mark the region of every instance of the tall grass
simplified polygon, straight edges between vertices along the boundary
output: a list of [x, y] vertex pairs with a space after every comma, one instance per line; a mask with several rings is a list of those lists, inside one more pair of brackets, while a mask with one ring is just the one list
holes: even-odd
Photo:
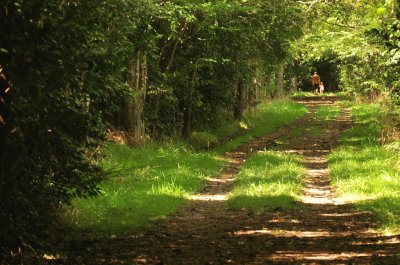
[[229, 198], [228, 203], [229, 207], [234, 209], [249, 208], [257, 211], [261, 211], [278, 208], [283, 209], [291, 209], [301, 194], [304, 183], [303, 177], [306, 172], [304, 167], [301, 163], [299, 157], [292, 154], [286, 154], [275, 151], [261, 151], [250, 157], [243, 166], [241, 171], [236, 181], [235, 186]]
[[379, 144], [377, 140], [382, 128], [383, 112], [379, 106], [374, 104], [367, 105], [356, 105], [352, 107], [353, 115], [356, 121], [356, 126], [348, 130], [340, 140], [340, 148], [333, 151], [329, 157], [329, 166], [332, 183], [337, 188], [338, 194], [349, 201], [355, 202], [359, 209], [373, 211], [376, 215], [381, 229], [389, 233], [400, 231], [400, 170], [399, 143], [394, 143], [384, 146]]
[[74, 200], [72, 206], [66, 209], [67, 220], [78, 227], [98, 232], [113, 233], [118, 233], [134, 231], [141, 227], [148, 225], [151, 221], [164, 216], [174, 211], [186, 201], [189, 194], [194, 192], [200, 188], [207, 177], [217, 174], [222, 165], [220, 160], [206, 153], [195, 153], [189, 148], [180, 145], [150, 146], [143, 148], [133, 148], [113, 144], [109, 144], [104, 152], [106, 156], [103, 162], [103, 167], [109, 174], [107, 179], [101, 185], [102, 195], [91, 198]]

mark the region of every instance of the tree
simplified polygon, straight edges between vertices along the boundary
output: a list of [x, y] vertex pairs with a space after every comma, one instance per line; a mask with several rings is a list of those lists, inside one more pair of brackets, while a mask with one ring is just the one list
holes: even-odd
[[329, 63], [337, 69], [341, 87], [347, 91], [369, 97], [373, 97], [389, 89], [391, 81], [396, 74], [392, 72], [393, 68], [387, 63], [390, 59], [382, 37], [383, 33], [387, 32], [386, 27], [395, 21], [395, 11], [398, 6], [397, 1], [387, 0], [375, 0], [373, 1], [313, 1], [313, 6], [303, 6], [308, 10], [311, 17], [308, 32], [303, 39], [302, 44], [297, 46], [299, 53], [298, 59], [305, 63], [313, 63], [319, 66], [318, 62]]
[[0, 198], [4, 206], [0, 210], [1, 255], [17, 257], [29, 250], [39, 249], [54, 236], [58, 210], [77, 196], [90, 196], [98, 193], [97, 183], [101, 180], [102, 172], [95, 161], [107, 126], [124, 130], [134, 139], [142, 139], [146, 131], [156, 136], [179, 134], [188, 139], [193, 131], [214, 128], [241, 116], [245, 108], [252, 107], [256, 97], [266, 96], [268, 89], [260, 85], [271, 79], [275, 69], [285, 61], [290, 42], [299, 36], [301, 12], [294, 0], [268, 0], [215, 1], [185, 0], [164, 1], [154, 0], [106, 0], [91, 1], [5, 0], [0, 3], [0, 139], [1, 154]]
[[1, 139], [1, 160], [0, 193], [2, 205], [0, 212], [0, 236], [2, 240], [0, 250], [2, 258], [23, 256], [28, 251], [40, 249], [51, 242], [56, 230], [57, 214], [63, 204], [67, 204], [76, 196], [90, 196], [98, 193], [97, 183], [101, 178], [101, 169], [97, 166], [95, 158], [104, 135], [104, 122], [108, 111], [114, 106], [118, 106], [122, 95], [128, 95], [127, 86], [124, 82], [127, 57], [124, 55], [131, 51], [132, 45], [125, 32], [131, 27], [132, 20], [125, 11], [128, 3], [124, 1], [39, 1], [5, 0], [0, 3], [0, 54], [1, 84], [2, 110]]
[[301, 34], [299, 24], [301, 13], [294, 1], [227, 1], [201, 2], [193, 1], [172, 1], [163, 3], [155, 16], [153, 27], [159, 36], [157, 64], [149, 63], [149, 87], [146, 111], [147, 121], [152, 128], [153, 134], [166, 133], [165, 128], [176, 128], [172, 132], [180, 130], [184, 138], [189, 137], [193, 128], [199, 130], [215, 127], [223, 120], [240, 119], [243, 111], [255, 101], [254, 96], [263, 94], [252, 90], [257, 88], [252, 81], [257, 80], [262, 84], [267, 75], [272, 75], [271, 69], [277, 64], [281, 65], [287, 55], [287, 51], [291, 41]]

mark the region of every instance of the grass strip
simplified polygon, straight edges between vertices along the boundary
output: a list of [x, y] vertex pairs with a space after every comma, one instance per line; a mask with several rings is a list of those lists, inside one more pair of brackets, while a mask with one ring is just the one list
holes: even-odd
[[260, 151], [248, 159], [242, 167], [242, 169], [236, 180], [234, 188], [229, 198], [228, 203], [229, 207], [233, 209], [240, 209], [245, 208], [252, 209], [258, 212], [277, 208], [282, 209], [292, 209], [301, 194], [304, 183], [303, 177], [306, 171], [300, 161], [300, 157], [292, 154], [287, 154], [276, 151]]
[[329, 155], [329, 167], [332, 183], [340, 195], [348, 201], [355, 202], [358, 209], [374, 212], [381, 230], [389, 234], [400, 231], [400, 180], [399, 147], [400, 143], [393, 143], [389, 145], [380, 145], [377, 140], [382, 129], [383, 111], [380, 106], [373, 104], [367, 105], [353, 105], [352, 110], [353, 116], [357, 125], [347, 131], [340, 139], [340, 147]]

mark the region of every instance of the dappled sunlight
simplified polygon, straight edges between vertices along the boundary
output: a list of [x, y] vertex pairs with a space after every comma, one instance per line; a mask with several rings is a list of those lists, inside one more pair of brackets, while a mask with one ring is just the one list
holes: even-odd
[[[91, 242], [81, 248], [95, 253], [96, 258], [86, 263], [99, 265], [120, 264], [230, 264], [395, 264], [400, 246], [400, 236], [383, 236], [376, 231], [374, 215], [369, 210], [356, 209], [342, 198], [337, 197], [337, 190], [331, 187], [330, 173], [327, 156], [338, 136], [349, 124], [331, 126], [329, 130], [304, 130], [308, 132], [324, 132], [319, 135], [303, 135], [297, 131], [280, 144], [278, 138], [289, 132], [288, 127], [272, 136], [255, 139], [224, 155], [225, 167], [219, 170], [218, 174], [204, 174], [198, 177], [204, 185], [190, 190], [195, 193], [184, 194], [179, 181], [169, 172], [178, 172], [184, 179], [197, 171], [187, 163], [168, 163], [157, 179], [163, 182], [148, 187], [147, 198], [139, 197], [150, 204], [143, 204], [143, 208], [150, 209], [155, 206], [160, 207], [165, 201], [176, 202], [182, 208], [178, 211], [166, 213], [169, 217], [161, 220], [155, 214], [150, 217], [155, 221], [150, 228], [141, 233]], [[392, 198], [393, 193], [389, 192], [386, 198], [373, 198], [367, 202], [373, 205], [383, 205], [387, 208], [396, 207], [400, 203]], [[308, 117], [308, 121], [297, 124], [303, 127], [310, 126], [316, 121], [321, 128], [326, 128], [322, 121]], [[385, 183], [391, 183], [397, 177], [386, 170], [381, 175]], [[342, 163], [347, 157], [336, 156], [337, 162]], [[120, 216], [120, 211], [113, 211], [108, 214]], [[128, 199], [127, 207], [131, 207], [132, 200]], [[278, 149], [271, 152], [267, 147], [273, 147]], [[342, 122], [338, 119], [329, 123]], [[143, 174], [150, 174], [144, 169]], [[85, 254], [78, 258], [85, 258]]]
[[214, 195], [208, 194], [196, 194], [189, 196], [189, 199], [193, 201], [226, 201], [228, 198], [227, 194], [212, 194]]
[[[243, 230], [234, 232], [234, 236], [243, 236], [254, 235], [254, 236], [266, 234], [268, 235], [272, 235], [275, 237], [284, 237], [307, 238], [326, 238], [330, 237], [333, 238], [340, 237], [344, 237], [352, 235], [352, 232], [343, 232], [321, 231], [306, 231], [286, 230], [278, 229], [274, 230], [264, 229], [266, 228], [258, 230]], [[371, 234], [367, 231], [358, 233], [360, 236], [365, 235]]]
[[297, 251], [280, 251], [273, 255], [268, 256], [268, 260], [272, 259], [277, 261], [284, 260], [291, 260], [314, 261], [333, 261], [338, 260], [343, 261], [348, 261], [352, 260], [356, 257], [371, 257], [377, 253], [364, 253], [350, 252], [352, 251], [347, 252], [333, 253], [330, 251], [323, 252]]
[[[296, 154], [304, 156], [307, 156], [303, 159], [311, 160], [314, 158], [322, 158], [319, 156], [315, 156], [316, 154], [325, 155], [329, 153], [329, 150], [323, 149], [320, 148], [318, 144], [308, 145], [307, 149], [303, 146], [299, 148], [294, 149], [293, 147], [282, 151], [283, 152], [290, 154]], [[315, 162], [318, 163], [318, 162], [319, 161]]]
[[301, 199], [304, 203], [313, 204], [332, 204], [335, 202], [330, 198], [318, 197], [302, 196]]
[[207, 178], [208, 183], [210, 184], [215, 183], [217, 185], [219, 183], [225, 184], [227, 183], [231, 183], [235, 181], [235, 177], [234, 179], [231, 174], [225, 174], [225, 177], [217, 178]]
[[[328, 169], [324, 168], [322, 169], [313, 169], [307, 170], [307, 176], [311, 177], [315, 177], [323, 175], [327, 175], [328, 171]], [[320, 162], [323, 163], [325, 162]]]
[[300, 194], [303, 183], [303, 178], [305, 171], [300, 162], [300, 157], [276, 151], [259, 151], [248, 159], [242, 168], [239, 174], [233, 190], [228, 202], [229, 207], [234, 209], [249, 208], [258, 211], [263, 211], [266, 209], [271, 209], [282, 207], [287, 209], [292, 208]]
[[56, 255], [47, 253], [46, 253], [44, 254], [43, 255], [43, 259], [50, 261], [51, 260], [57, 260], [61, 258], [61, 256], [57, 254]]
[[318, 214], [319, 216], [324, 217], [342, 218], [348, 218], [357, 216], [365, 214], [366, 213], [360, 212], [340, 212], [338, 213], [322, 213]]
[[[370, 213], [353, 211], [349, 205], [337, 206], [325, 206], [301, 204], [299, 208], [305, 210], [297, 210], [285, 212], [272, 212], [256, 214], [246, 210], [236, 211], [224, 211], [223, 203], [216, 201], [199, 201], [189, 207], [189, 211], [184, 211], [173, 215], [165, 222], [160, 223], [156, 228], [141, 234], [124, 238], [115, 238], [107, 239], [108, 246], [113, 245], [114, 256], [118, 254], [119, 259], [109, 258], [109, 252], [97, 252], [97, 258], [89, 264], [101, 265], [112, 264], [125, 264], [131, 262], [135, 264], [185, 264], [186, 260], [192, 264], [274, 264], [278, 262], [285, 264], [346, 264], [350, 262], [354, 264], [397, 264], [392, 262], [386, 263], [385, 259], [394, 260], [393, 256], [400, 247], [400, 238], [396, 236], [381, 236], [373, 231], [366, 220]], [[97, 246], [95, 241], [90, 249], [97, 250]]]
[[[362, 264], [398, 264], [396, 263], [386, 263], [385, 259], [393, 261], [393, 256], [400, 248], [400, 236], [383, 236], [379, 234], [371, 227], [368, 221], [372, 216], [370, 212], [363, 212], [353, 211], [350, 205], [315, 205], [303, 204], [308, 210], [301, 210], [297, 213], [287, 212], [276, 216], [272, 215], [268, 221], [262, 226], [251, 226], [236, 230], [231, 234], [244, 244], [254, 241], [266, 244], [269, 250], [258, 253], [253, 261], [256, 264], [267, 264], [277, 262], [309, 264], [326, 264], [343, 264], [349, 261]], [[314, 215], [312, 219], [310, 215]]]

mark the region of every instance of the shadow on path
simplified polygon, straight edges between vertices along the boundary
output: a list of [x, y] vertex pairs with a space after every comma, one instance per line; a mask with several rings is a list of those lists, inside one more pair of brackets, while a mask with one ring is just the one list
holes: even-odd
[[[338, 118], [333, 121], [322, 121], [313, 117], [318, 106], [333, 104], [335, 99], [317, 97], [300, 102], [309, 106], [310, 113], [294, 124], [283, 128], [273, 134], [256, 139], [225, 155], [230, 161], [228, 166], [223, 170], [218, 178], [210, 179], [202, 192], [191, 197], [192, 202], [184, 207], [180, 211], [157, 223], [145, 233], [127, 236], [76, 242], [71, 243], [68, 258], [61, 264], [243, 264], [400, 264], [400, 236], [386, 237], [376, 233], [372, 213], [356, 211], [353, 206], [340, 201], [336, 196], [329, 183], [326, 160], [325, 156], [335, 147], [337, 139], [341, 133], [352, 125], [349, 112], [344, 109]], [[271, 212], [255, 213], [249, 210], [227, 210], [225, 201], [242, 163], [252, 152], [273, 147], [283, 152], [300, 154], [305, 158], [303, 162], [307, 169], [307, 181], [302, 202], [296, 203], [296, 210], [284, 211], [277, 209]], [[299, 135], [287, 138], [285, 144], [277, 145], [275, 140], [286, 135], [291, 130], [303, 126], [320, 126], [324, 132], [318, 135]]]

